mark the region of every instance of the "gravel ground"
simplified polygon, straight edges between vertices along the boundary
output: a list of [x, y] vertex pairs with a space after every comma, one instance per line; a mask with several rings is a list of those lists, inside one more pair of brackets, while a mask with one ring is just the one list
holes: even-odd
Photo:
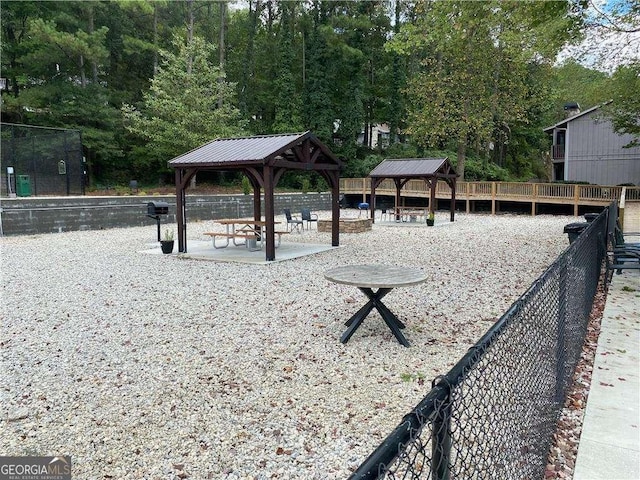
[[[2, 334], [0, 338], [0, 365], [2, 373], [0, 451], [4, 455], [72, 455], [74, 479], [256, 478], [309, 479], [346, 478], [428, 392], [431, 378], [445, 373], [569, 244], [562, 228], [576, 217], [457, 214], [455, 223], [447, 222], [448, 214], [438, 213], [435, 227], [375, 224], [371, 232], [340, 235], [341, 248], [298, 259], [264, 265], [221, 263], [142, 253], [156, 238], [156, 226], [2, 238]], [[322, 275], [328, 268], [352, 263], [378, 263], [421, 267], [430, 279], [424, 284], [392, 291], [384, 301], [407, 326], [405, 334], [413, 347], [401, 347], [375, 312], [344, 346], [339, 341], [346, 320], [366, 301], [354, 287], [329, 283]], [[313, 232], [288, 235], [285, 242], [330, 243], [330, 234]], [[211, 222], [189, 224], [189, 239], [203, 239], [201, 233], [215, 228]], [[343, 211], [344, 216], [357, 216], [358, 211]]]

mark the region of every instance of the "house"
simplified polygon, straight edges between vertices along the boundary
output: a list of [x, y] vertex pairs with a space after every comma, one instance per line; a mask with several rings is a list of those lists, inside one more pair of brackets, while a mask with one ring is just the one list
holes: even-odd
[[552, 136], [551, 158], [552, 162], [552, 181], [581, 181], [601, 185], [616, 185], [628, 183], [640, 185], [640, 146], [622, 148], [635, 138], [630, 134], [621, 135], [614, 132], [611, 121], [605, 116], [599, 105], [581, 112], [577, 103], [569, 103], [564, 106], [568, 116], [560, 122], [543, 130]]
[[[374, 124], [363, 128], [370, 128], [368, 137], [371, 149], [383, 148], [388, 148], [390, 141], [390, 130], [388, 124]], [[365, 139], [365, 131], [363, 129], [359, 135], [357, 140], [357, 144], [364, 145]]]

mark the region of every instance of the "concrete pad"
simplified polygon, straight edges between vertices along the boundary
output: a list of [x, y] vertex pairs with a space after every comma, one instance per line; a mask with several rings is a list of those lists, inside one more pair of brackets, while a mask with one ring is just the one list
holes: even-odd
[[[282, 243], [275, 251], [275, 261], [266, 261], [264, 248], [256, 251], [251, 251], [244, 247], [237, 247], [231, 244], [227, 248], [215, 249], [212, 245], [212, 241], [193, 240], [189, 239], [187, 243], [188, 252], [184, 253], [177, 253], [177, 245], [174, 249], [174, 253], [168, 255], [195, 259], [224, 262], [232, 262], [254, 264], [266, 264], [289, 260], [338, 248], [330, 245], [307, 244], [297, 243]], [[159, 244], [154, 244], [155, 246], [142, 251], [143, 253], [154, 254], [162, 254]]]
[[639, 458], [636, 451], [631, 451], [611, 445], [606, 445], [601, 442], [580, 439], [579, 454], [577, 463], [574, 471], [573, 480], [638, 480], [640, 477], [640, 471], [638, 467]]
[[640, 356], [638, 351], [640, 343], [640, 276], [637, 271], [626, 271], [619, 275], [615, 274], [610, 285], [603, 316], [590, 389], [573, 479], [578, 480], [610, 479], [640, 479]]

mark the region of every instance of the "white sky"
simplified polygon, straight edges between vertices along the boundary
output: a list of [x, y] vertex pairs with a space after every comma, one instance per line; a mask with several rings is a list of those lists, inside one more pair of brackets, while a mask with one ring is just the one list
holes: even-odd
[[[571, 46], [564, 49], [557, 58], [560, 63], [568, 58], [573, 58], [586, 67], [592, 68], [610, 73], [614, 71], [617, 66], [624, 65], [640, 60], [640, 32], [627, 33], [617, 32], [602, 27], [589, 29], [585, 38], [579, 45]], [[598, 10], [606, 14], [615, 5], [629, 4], [623, 0], [591, 0]], [[591, 8], [593, 18], [600, 23], [606, 24], [608, 19], [597, 12], [596, 8]]]

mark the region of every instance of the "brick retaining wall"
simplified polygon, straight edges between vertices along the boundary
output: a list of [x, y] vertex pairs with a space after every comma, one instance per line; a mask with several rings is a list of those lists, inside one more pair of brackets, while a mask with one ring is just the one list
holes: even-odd
[[[94, 197], [33, 197], [3, 198], [0, 207], [0, 232], [4, 235], [16, 235], [50, 233], [67, 231], [90, 230], [155, 225], [157, 221], [146, 216], [148, 202], [159, 201], [169, 203], [169, 214], [161, 217], [161, 224], [176, 223], [176, 204], [175, 195], [170, 196], [117, 196]], [[253, 195], [186, 195], [187, 224], [191, 221], [201, 221], [222, 218], [251, 217], [253, 213]], [[282, 214], [282, 208], [290, 208], [294, 213], [305, 207], [315, 210], [330, 210], [331, 198], [329, 193], [284, 193], [274, 195], [276, 217]], [[262, 204], [264, 209], [264, 198]]]

